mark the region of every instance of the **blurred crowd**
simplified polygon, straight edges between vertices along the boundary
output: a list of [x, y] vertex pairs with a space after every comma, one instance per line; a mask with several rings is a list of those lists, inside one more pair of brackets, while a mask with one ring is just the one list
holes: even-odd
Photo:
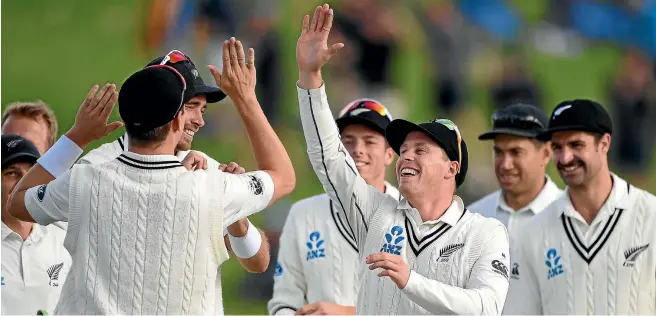
[[[469, 90], [472, 82], [483, 82], [487, 89], [490, 106], [488, 113], [517, 102], [533, 104], [548, 111], [555, 105], [545, 103], [544, 92], [526, 60], [526, 54], [535, 51], [557, 56], [571, 57], [582, 53], [587, 47], [600, 44], [619, 47], [623, 56], [617, 71], [607, 79], [607, 105], [612, 113], [615, 131], [611, 161], [618, 172], [640, 173], [649, 168], [655, 148], [656, 116], [656, 63], [656, 0], [559, 0], [528, 1], [478, 0], [410, 0], [406, 1], [358, 0], [354, 1], [335, 1], [333, 6], [340, 12], [335, 21], [332, 42], [343, 42], [347, 44], [340, 54], [340, 62], [330, 65], [331, 89], [331, 100], [334, 112], [353, 99], [365, 96], [382, 101], [398, 118], [410, 116], [407, 103], [399, 91], [398, 82], [394, 77], [394, 59], [406, 43], [420, 37], [429, 56], [426, 82], [431, 88], [430, 103], [440, 116], [451, 117], [472, 106]], [[257, 53], [258, 97], [266, 115], [274, 126], [281, 123], [284, 112], [281, 81], [278, 75], [282, 69], [280, 48], [281, 36], [277, 26], [281, 18], [279, 1], [231, 0], [154, 0], [149, 10], [146, 42], [149, 48], [164, 53], [173, 48], [181, 49], [200, 62], [221, 66], [220, 41], [237, 33], [247, 47], [255, 47]], [[248, 276], [244, 286], [244, 295], [262, 299], [271, 297], [273, 266], [266, 274]], [[239, 121], [223, 112], [209, 121], [203, 132], [215, 135], [235, 130]], [[496, 61], [484, 75], [469, 69], [481, 58]], [[284, 220], [269, 223], [273, 249]], [[500, 53], [491, 58], [486, 54], [491, 50]]]

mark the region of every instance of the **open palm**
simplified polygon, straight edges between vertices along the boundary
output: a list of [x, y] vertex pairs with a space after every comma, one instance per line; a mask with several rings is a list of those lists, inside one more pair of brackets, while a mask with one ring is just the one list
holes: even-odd
[[318, 72], [324, 64], [340, 49], [345, 45], [341, 43], [336, 43], [329, 47], [327, 45], [327, 41], [333, 21], [333, 10], [329, 8], [328, 3], [321, 6], [317, 7], [311, 21], [308, 15], [304, 16], [302, 31], [297, 43], [296, 54], [299, 71], [304, 72]]

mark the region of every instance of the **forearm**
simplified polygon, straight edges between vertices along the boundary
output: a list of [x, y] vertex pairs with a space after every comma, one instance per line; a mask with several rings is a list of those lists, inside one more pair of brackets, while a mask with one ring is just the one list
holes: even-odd
[[267, 270], [270, 260], [270, 249], [267, 237], [264, 232], [258, 229], [246, 219], [242, 219], [227, 227], [228, 237], [225, 242], [233, 252], [244, 269], [251, 273], [261, 273]]
[[236, 107], [244, 123], [257, 165], [257, 169], [266, 171], [272, 176], [275, 186], [275, 191], [271, 203], [273, 203], [283, 196], [287, 195], [294, 190], [296, 178], [291, 160], [281, 141], [273, 129], [262, 111], [255, 94], [240, 99], [232, 100], [236, 103]]
[[269, 265], [270, 261], [270, 246], [267, 238], [265, 232], [259, 230], [262, 241], [261, 245], [257, 253], [253, 256], [249, 258], [237, 258], [240, 263], [245, 270], [251, 273], [262, 273], [266, 271]]

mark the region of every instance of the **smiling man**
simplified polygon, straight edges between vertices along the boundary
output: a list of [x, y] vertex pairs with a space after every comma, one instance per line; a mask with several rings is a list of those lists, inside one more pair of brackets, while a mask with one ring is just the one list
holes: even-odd
[[[522, 226], [536, 214], [540, 212], [563, 193], [546, 174], [546, 168], [551, 158], [551, 151], [549, 147], [549, 142], [543, 142], [535, 138], [547, 127], [548, 120], [543, 111], [532, 105], [524, 104], [515, 104], [495, 112], [492, 117], [493, 129], [479, 136], [479, 140], [492, 140], [494, 144], [494, 170], [501, 189], [486, 196], [480, 200], [467, 207], [470, 211], [479, 213], [485, 216], [498, 219], [507, 226], [510, 237], [510, 271], [511, 282], [519, 278], [518, 265], [514, 260], [518, 255], [518, 234]], [[512, 293], [508, 293], [508, 299], [512, 299]]]
[[527, 224], [520, 237], [519, 271], [521, 278], [512, 284], [504, 313], [515, 315], [556, 314], [619, 315], [656, 314], [656, 254], [654, 242], [656, 238], [656, 196], [633, 186], [609, 171], [607, 155], [611, 144], [612, 123], [609, 115], [599, 103], [590, 100], [580, 99], [560, 103], [551, 116], [548, 129], [537, 138], [551, 142], [554, 161], [561, 177], [567, 185], [565, 193]]

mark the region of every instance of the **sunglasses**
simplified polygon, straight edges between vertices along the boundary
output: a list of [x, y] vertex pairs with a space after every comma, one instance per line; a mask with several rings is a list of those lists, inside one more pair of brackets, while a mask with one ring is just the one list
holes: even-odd
[[374, 100], [368, 99], [363, 99], [354, 101], [341, 110], [338, 116], [340, 118], [346, 116], [353, 116], [357, 115], [362, 112], [354, 111], [358, 109], [370, 110], [375, 112], [384, 117], [390, 121], [393, 121], [392, 117], [386, 107]]
[[446, 119], [436, 119], [429, 122], [434, 123], [438, 123], [446, 127], [450, 130], [454, 131], [457, 137], [458, 153], [458, 174], [460, 171], [460, 167], [462, 163], [462, 148], [461, 150], [462, 137], [460, 132], [457, 126], [453, 121]]
[[525, 115], [525, 116], [513, 114], [507, 114], [502, 112], [500, 113], [495, 113], [492, 118], [492, 122], [495, 127], [513, 127], [528, 130], [539, 128], [540, 129], [545, 129], [544, 125], [541, 123], [539, 119], [534, 116], [530, 115]]
[[177, 50], [173, 50], [167, 54], [159, 65], [153, 65], [145, 68], [159, 68], [168, 69], [175, 73], [182, 83], [183, 85], [183, 89], [181, 94], [180, 103], [178, 110], [179, 112], [184, 104], [184, 95], [187, 89], [187, 85], [186, 81], [180, 72], [174, 68], [168, 65], [166, 65], [167, 63], [174, 64], [179, 62], [190, 61], [186, 55], [181, 52]]

